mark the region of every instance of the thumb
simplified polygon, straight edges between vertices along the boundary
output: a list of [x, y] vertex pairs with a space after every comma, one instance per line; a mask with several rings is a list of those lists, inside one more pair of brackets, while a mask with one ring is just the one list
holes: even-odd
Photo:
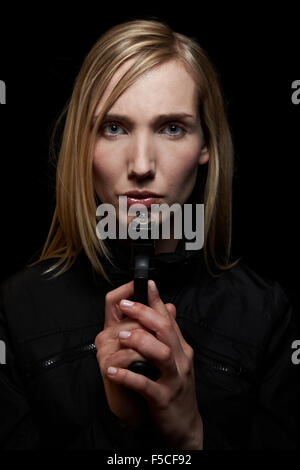
[[165, 316], [167, 315], [171, 315], [171, 316], [175, 321], [176, 313], [176, 307], [172, 304], [170, 303], [164, 304], [161, 298], [160, 298], [158, 290], [156, 285], [154, 281], [149, 279], [148, 284], [148, 296], [149, 306], [155, 309]]

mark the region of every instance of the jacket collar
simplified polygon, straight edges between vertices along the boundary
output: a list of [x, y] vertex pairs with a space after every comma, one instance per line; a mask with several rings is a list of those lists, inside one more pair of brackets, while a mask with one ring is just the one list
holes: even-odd
[[[191, 281], [191, 277], [197, 272], [203, 272], [205, 269], [203, 255], [203, 249], [197, 250], [186, 250], [185, 244], [188, 240], [184, 238], [179, 241], [174, 252], [156, 254], [151, 261], [150, 268], [149, 278], [153, 279], [161, 285], [171, 281], [176, 284], [178, 281], [181, 285], [186, 282]], [[133, 277], [130, 267], [130, 248], [126, 248], [117, 240], [112, 240], [108, 239], [105, 242], [112, 255], [114, 266], [104, 257], [100, 259], [108, 276], [116, 286], [129, 282]]]

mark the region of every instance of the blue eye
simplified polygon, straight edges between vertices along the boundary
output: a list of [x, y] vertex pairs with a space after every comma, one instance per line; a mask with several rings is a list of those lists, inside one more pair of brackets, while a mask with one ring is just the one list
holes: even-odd
[[121, 133], [117, 131], [122, 129], [119, 125], [114, 123], [111, 123], [104, 126], [103, 129], [104, 134], [115, 136], [120, 134]]
[[[118, 124], [113, 122], [108, 122], [103, 124], [101, 131], [104, 135], [112, 137], [121, 135], [126, 133], [122, 127]], [[179, 125], [175, 123], [170, 123], [161, 129], [160, 133], [165, 133], [171, 137], [179, 137], [184, 136], [186, 132], [184, 128]]]
[[170, 124], [163, 129], [169, 129], [170, 132], [166, 132], [171, 136], [179, 136], [181, 135], [185, 132], [183, 128], [176, 124]]

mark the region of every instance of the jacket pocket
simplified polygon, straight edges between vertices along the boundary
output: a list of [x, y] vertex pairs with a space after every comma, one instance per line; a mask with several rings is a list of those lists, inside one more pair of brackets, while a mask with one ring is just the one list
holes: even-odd
[[67, 362], [71, 362], [78, 359], [90, 354], [96, 354], [96, 348], [93, 342], [89, 342], [78, 346], [61, 352], [41, 360], [25, 368], [24, 374], [27, 379], [35, 376], [59, 366]]
[[[205, 336], [201, 337], [201, 335], [195, 328], [192, 334], [190, 331], [184, 330], [183, 335], [186, 340], [192, 347], [194, 351], [194, 355], [195, 365], [199, 368], [207, 370], [209, 372], [215, 373], [220, 376], [226, 376], [246, 379], [251, 381], [251, 372], [236, 358], [228, 355], [223, 352], [223, 348], [221, 343], [217, 343], [217, 347], [213, 349], [204, 346], [205, 342]], [[195, 337], [202, 338], [196, 340]]]
[[241, 365], [235, 361], [227, 360], [223, 357], [220, 359], [212, 356], [203, 351], [196, 350], [195, 353], [196, 360], [201, 367], [207, 368], [221, 374], [226, 375], [232, 376], [239, 377], [246, 375], [246, 369]]

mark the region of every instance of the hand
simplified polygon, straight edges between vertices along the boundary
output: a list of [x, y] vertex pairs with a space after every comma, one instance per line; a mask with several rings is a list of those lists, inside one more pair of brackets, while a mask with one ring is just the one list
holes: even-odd
[[132, 281], [108, 293], [105, 299], [105, 316], [104, 329], [96, 337], [94, 343], [97, 350], [97, 358], [104, 385], [105, 392], [110, 410], [122, 421], [132, 427], [140, 427], [145, 423], [149, 416], [147, 404], [144, 398], [139, 394], [121, 384], [112, 382], [107, 376], [106, 372], [108, 367], [113, 366], [121, 367], [127, 369], [132, 362], [140, 360], [147, 361], [144, 357], [133, 349], [125, 347], [121, 342], [119, 338], [119, 331], [126, 330], [142, 329], [141, 325], [137, 322], [130, 319], [120, 310], [119, 303], [122, 298], [130, 298], [134, 293], [134, 283]]
[[168, 309], [162, 301], [153, 281], [148, 281], [148, 291], [149, 307], [137, 302], [120, 302], [120, 310], [133, 321], [138, 322], [143, 328], [130, 329], [130, 336], [124, 339], [120, 338], [120, 342], [129, 350], [137, 351], [147, 360], [153, 363], [160, 371], [160, 378], [155, 382], [144, 376], [130, 371], [115, 363], [113, 365], [115, 370], [115, 374], [106, 373], [112, 383], [122, 385], [142, 395], [147, 401], [151, 418], [155, 427], [164, 440], [165, 444], [174, 448], [190, 450], [203, 448], [203, 433], [202, 420], [198, 408], [195, 390], [195, 381], [193, 361], [194, 351], [185, 341], [175, 320], [176, 310], [174, 305], [168, 303]]
[[125, 350], [119, 339], [119, 331], [123, 329], [131, 330], [135, 328], [141, 328], [138, 323], [125, 317], [119, 307], [119, 302], [124, 296], [131, 297], [134, 292], [134, 286], [133, 281], [107, 293], [105, 300], [105, 316], [104, 329], [96, 337], [94, 343], [97, 350], [97, 358], [104, 385], [105, 392], [110, 410], [122, 421], [135, 427], [143, 424], [145, 417], [145, 404], [142, 403], [142, 397], [121, 384], [111, 382], [107, 377], [106, 371], [109, 366], [116, 365], [126, 369], [133, 361], [140, 360], [145, 360], [140, 354], [131, 349], [127, 349], [125, 355]]

